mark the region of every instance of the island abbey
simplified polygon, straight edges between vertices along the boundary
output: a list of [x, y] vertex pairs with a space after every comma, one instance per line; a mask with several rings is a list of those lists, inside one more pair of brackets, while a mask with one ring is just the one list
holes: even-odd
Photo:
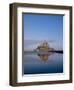
[[41, 45], [36, 48], [37, 51], [48, 51], [46, 52], [50, 51], [53, 51], [54, 49], [55, 48], [51, 48], [48, 43], [49, 42], [44, 41]]

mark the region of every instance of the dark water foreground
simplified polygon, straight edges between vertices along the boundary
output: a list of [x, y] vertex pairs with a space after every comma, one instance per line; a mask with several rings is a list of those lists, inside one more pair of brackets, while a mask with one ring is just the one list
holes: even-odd
[[35, 52], [26, 52], [24, 53], [23, 68], [22, 67], [23, 74], [35, 74], [50, 73], [63, 73], [63, 53], [48, 52], [43, 52], [45, 53], [41, 52], [39, 53]]

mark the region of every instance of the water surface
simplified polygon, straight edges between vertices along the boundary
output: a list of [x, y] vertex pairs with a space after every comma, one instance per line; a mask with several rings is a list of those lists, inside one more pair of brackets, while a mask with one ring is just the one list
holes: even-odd
[[49, 73], [63, 73], [63, 54], [55, 53], [42, 54], [32, 53], [26, 53], [28, 54], [24, 54], [23, 67], [22, 71], [23, 69], [23, 74], [36, 74]]

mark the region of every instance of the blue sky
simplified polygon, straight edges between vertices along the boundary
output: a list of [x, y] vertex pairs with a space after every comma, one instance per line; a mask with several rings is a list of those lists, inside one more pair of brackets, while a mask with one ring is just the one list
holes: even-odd
[[23, 14], [24, 24], [24, 48], [27, 49], [33, 49], [37, 47], [40, 43], [41, 42], [37, 43], [33, 42], [36, 41], [44, 41], [42, 40], [50, 41], [54, 41], [49, 43], [51, 47], [55, 48], [56, 49], [62, 49], [63, 47], [63, 16], [61, 15], [45, 15], [41, 14], [43, 15], [37, 14]]

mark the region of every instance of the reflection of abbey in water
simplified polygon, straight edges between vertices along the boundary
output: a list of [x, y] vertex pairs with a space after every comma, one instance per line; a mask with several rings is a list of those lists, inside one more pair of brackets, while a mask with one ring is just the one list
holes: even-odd
[[49, 56], [53, 54], [54, 53], [49, 52], [48, 54], [38, 54], [38, 56], [39, 56], [41, 60], [46, 61], [48, 60]]

